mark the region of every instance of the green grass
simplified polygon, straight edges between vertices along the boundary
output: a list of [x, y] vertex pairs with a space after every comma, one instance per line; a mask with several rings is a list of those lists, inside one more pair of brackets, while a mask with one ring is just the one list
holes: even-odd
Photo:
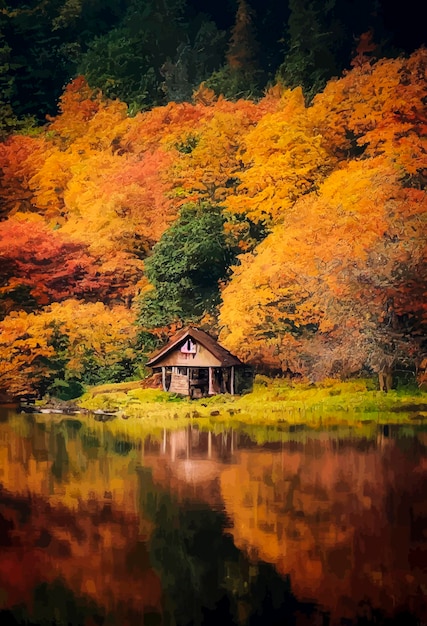
[[374, 381], [361, 379], [348, 381], [327, 380], [317, 385], [301, 383], [291, 384], [281, 379], [269, 379], [265, 377], [257, 377], [252, 392], [241, 396], [222, 395], [195, 400], [184, 398], [155, 389], [143, 389], [139, 383], [123, 383], [116, 385], [105, 385], [92, 388], [77, 401], [81, 407], [90, 410], [117, 411], [117, 421], [135, 422], [140, 429], [142, 424], [155, 428], [181, 427], [190, 420], [198, 422], [201, 426], [210, 427], [215, 424], [240, 425], [278, 425], [283, 429], [294, 429], [300, 425], [317, 429], [340, 424], [359, 427], [372, 423], [410, 423], [427, 421], [427, 393], [416, 389], [393, 390], [386, 394], [375, 389]]

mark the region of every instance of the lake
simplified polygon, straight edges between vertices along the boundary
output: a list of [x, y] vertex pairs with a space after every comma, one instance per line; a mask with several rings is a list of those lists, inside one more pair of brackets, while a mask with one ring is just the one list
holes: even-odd
[[422, 426], [383, 426], [373, 423], [363, 428], [340, 428], [330, 431], [297, 429], [294, 433], [270, 427], [204, 430], [192, 427], [174, 433], [159, 429], [143, 436], [134, 423], [98, 422], [90, 418], [22, 414], [2, 408], [0, 415], [0, 624], [35, 624], [129, 626], [245, 625], [346, 626], [368, 624], [418, 626], [427, 625], [427, 428]]

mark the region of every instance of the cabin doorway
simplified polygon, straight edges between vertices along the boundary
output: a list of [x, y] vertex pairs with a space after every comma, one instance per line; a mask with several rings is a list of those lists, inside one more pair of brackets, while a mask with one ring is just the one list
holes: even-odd
[[189, 389], [191, 398], [198, 398], [205, 397], [209, 395], [209, 368], [190, 368], [189, 381]]

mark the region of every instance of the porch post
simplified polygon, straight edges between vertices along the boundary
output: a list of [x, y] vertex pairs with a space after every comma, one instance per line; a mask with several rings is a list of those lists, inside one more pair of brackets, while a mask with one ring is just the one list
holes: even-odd
[[163, 365], [162, 370], [162, 387], [164, 391], [168, 391], [166, 389], [166, 369]]
[[213, 382], [213, 369], [214, 368], [210, 367], [208, 369], [209, 380], [208, 395], [214, 395]]
[[231, 395], [234, 395], [234, 386], [235, 388], [234, 381], [235, 373], [234, 366], [231, 366], [231, 374], [230, 387], [230, 391]]

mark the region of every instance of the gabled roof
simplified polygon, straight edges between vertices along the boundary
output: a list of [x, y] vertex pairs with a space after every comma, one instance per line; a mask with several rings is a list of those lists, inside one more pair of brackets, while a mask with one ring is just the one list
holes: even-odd
[[203, 331], [192, 327], [187, 327], [177, 332], [169, 341], [165, 346], [153, 354], [146, 365], [150, 367], [154, 366], [170, 352], [179, 347], [188, 337], [199, 343], [211, 353], [216, 359], [220, 361], [222, 367], [227, 367], [235, 365], [243, 365], [243, 363], [224, 348], [209, 335]]

